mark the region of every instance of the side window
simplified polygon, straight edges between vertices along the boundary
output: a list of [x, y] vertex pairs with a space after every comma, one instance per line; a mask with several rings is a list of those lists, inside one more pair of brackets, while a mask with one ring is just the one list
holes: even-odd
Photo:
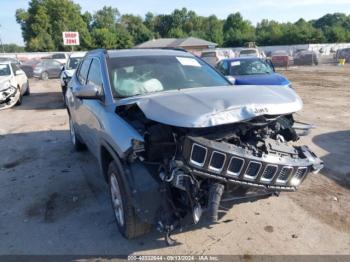
[[57, 61], [52, 61], [53, 66], [56, 67], [61, 67], [61, 64]]
[[216, 68], [222, 73], [222, 67], [223, 61], [221, 61], [217, 64]]
[[47, 60], [46, 62], [45, 60], [45, 64], [48, 68], [52, 68], [53, 66], [53, 60]]
[[85, 84], [86, 82], [87, 76], [89, 69], [91, 61], [91, 59], [89, 58], [86, 59], [85, 58], [81, 65], [79, 71], [78, 77], [79, 81], [81, 84]]
[[100, 64], [99, 60], [95, 59], [93, 59], [91, 64], [87, 80], [87, 83], [90, 84], [102, 87], [102, 80], [101, 73]]
[[65, 55], [66, 54], [60, 53], [56, 54], [53, 54], [52, 57], [54, 59], [65, 59], [66, 58]]
[[11, 67], [13, 72], [14, 75], [16, 71], [20, 69], [13, 63], [11, 63]]
[[227, 61], [221, 61], [218, 66], [219, 71], [223, 74], [226, 75], [228, 75], [229, 74], [228, 65]]

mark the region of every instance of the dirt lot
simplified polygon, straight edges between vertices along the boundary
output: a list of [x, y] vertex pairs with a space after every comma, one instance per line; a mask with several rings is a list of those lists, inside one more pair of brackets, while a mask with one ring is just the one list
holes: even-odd
[[350, 67], [323, 66], [298, 68], [282, 71], [292, 82], [294, 87], [306, 104], [297, 119], [317, 125], [310, 137], [304, 138], [300, 141], [307, 144], [325, 161], [326, 167], [321, 174], [312, 174], [296, 193], [286, 193], [277, 198], [272, 198], [253, 203], [237, 205], [226, 215], [220, 223], [209, 228], [191, 227], [174, 237], [182, 244], [172, 247], [166, 247], [161, 236], [155, 231], [148, 235], [133, 241], [123, 239], [116, 228], [105, 184], [97, 169], [97, 163], [88, 152], [78, 153], [74, 152], [69, 141], [67, 113], [62, 106], [59, 83], [56, 79], [44, 82], [34, 80], [30, 82], [32, 93], [31, 97], [25, 97], [21, 106], [0, 113], [0, 254], [131, 254], [264, 254], [350, 254], [350, 73]]

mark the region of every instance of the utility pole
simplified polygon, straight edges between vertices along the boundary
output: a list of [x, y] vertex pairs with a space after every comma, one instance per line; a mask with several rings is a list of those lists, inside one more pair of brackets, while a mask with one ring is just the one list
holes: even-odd
[[[0, 43], [2, 47], [2, 52], [5, 53], [4, 47], [1, 36], [1, 30], [0, 32]], [[0, 27], [1, 29], [1, 25], [0, 23]]]

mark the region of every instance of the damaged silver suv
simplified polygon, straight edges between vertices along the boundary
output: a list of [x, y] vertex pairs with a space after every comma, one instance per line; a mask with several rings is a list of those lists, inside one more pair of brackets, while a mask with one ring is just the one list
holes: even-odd
[[217, 222], [223, 203], [236, 203], [256, 200], [278, 194], [282, 191], [294, 191], [306, 177], [309, 172], [318, 172], [324, 165], [306, 146], [292, 145], [301, 135], [305, 135], [310, 126], [294, 121], [292, 114], [302, 109], [302, 101], [292, 88], [277, 86], [233, 86], [219, 73], [203, 61], [187, 52], [178, 50], [150, 50], [134, 49], [117, 51], [95, 50], [87, 53], [69, 84], [66, 95], [69, 117], [71, 140], [77, 150], [87, 147], [97, 159], [101, 172], [109, 184], [112, 205], [120, 232], [127, 238], [133, 238], [145, 233], [154, 225], [163, 233], [168, 244], [173, 244], [170, 234], [185, 224], [202, 221]]

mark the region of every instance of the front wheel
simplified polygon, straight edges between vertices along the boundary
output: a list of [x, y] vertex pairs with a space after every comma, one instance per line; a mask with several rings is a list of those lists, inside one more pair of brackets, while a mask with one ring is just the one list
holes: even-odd
[[108, 172], [110, 193], [112, 205], [113, 210], [117, 225], [121, 233], [124, 237], [128, 239], [132, 239], [145, 234], [150, 231], [151, 226], [140, 221], [135, 212], [134, 208], [131, 203], [131, 199], [127, 196], [124, 184], [119, 174], [119, 169], [114, 161], [109, 165]]
[[76, 132], [73, 122], [74, 121], [70, 118], [69, 117], [69, 121], [70, 135], [71, 141], [75, 150], [77, 151], [81, 151], [85, 149], [85, 147], [84, 143], [82, 143]]
[[43, 72], [41, 75], [41, 79], [45, 81], [46, 81], [50, 78], [49, 77], [47, 72]]
[[24, 92], [24, 96], [29, 96], [30, 94], [30, 89], [29, 82], [27, 82], [27, 88], [25, 94]]
[[20, 88], [18, 87], [17, 93], [18, 95], [18, 99], [16, 103], [16, 106], [18, 106], [22, 104], [22, 96]]

